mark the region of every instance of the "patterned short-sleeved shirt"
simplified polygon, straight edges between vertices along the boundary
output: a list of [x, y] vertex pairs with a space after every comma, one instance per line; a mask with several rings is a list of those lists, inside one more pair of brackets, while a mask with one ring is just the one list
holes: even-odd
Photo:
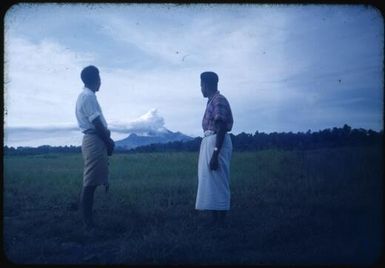
[[216, 131], [215, 123], [216, 119], [225, 122], [227, 131], [231, 131], [233, 124], [233, 118], [231, 109], [229, 103], [226, 98], [217, 91], [208, 101], [204, 116], [202, 122], [202, 126], [204, 131], [209, 130]]

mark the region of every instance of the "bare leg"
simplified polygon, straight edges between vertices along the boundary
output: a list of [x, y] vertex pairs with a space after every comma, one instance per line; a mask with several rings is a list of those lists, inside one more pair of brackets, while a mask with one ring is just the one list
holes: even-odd
[[92, 215], [93, 199], [95, 190], [97, 186], [93, 185], [94, 186], [87, 186], [83, 187], [81, 194], [81, 207], [83, 218], [84, 223], [88, 229], [94, 227], [93, 218], [92, 220]]
[[213, 213], [213, 223], [217, 225], [224, 225], [227, 212], [226, 210], [214, 210]]

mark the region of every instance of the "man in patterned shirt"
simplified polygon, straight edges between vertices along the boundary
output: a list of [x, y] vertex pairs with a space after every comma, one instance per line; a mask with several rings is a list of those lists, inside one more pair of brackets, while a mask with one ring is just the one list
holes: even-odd
[[232, 144], [230, 136], [227, 132], [232, 130], [233, 122], [233, 118], [231, 109], [228, 101], [217, 89], [218, 81], [218, 77], [216, 73], [212, 72], [203, 72], [200, 77], [201, 79], [201, 90], [204, 97], [208, 99], [206, 110], [203, 118], [202, 125], [204, 133], [204, 137], [201, 142], [198, 166], [198, 186], [195, 209], [212, 211], [213, 219], [213, 224], [223, 224], [225, 219], [226, 213], [230, 208], [230, 163], [232, 152]]

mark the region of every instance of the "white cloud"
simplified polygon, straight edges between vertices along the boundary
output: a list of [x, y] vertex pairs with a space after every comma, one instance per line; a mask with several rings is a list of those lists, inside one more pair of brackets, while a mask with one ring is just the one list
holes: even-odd
[[[6, 126], [21, 126], [56, 125], [60, 123], [76, 124], [74, 113], [75, 101], [82, 87], [79, 74], [83, 66], [94, 63], [101, 71], [102, 86], [97, 95], [107, 121], [118, 129], [123, 132], [133, 128], [138, 117], [155, 107], [162, 113], [162, 117], [155, 113], [150, 116], [159, 127], [166, 118], [168, 129], [191, 135], [201, 135], [201, 122], [206, 102], [200, 93], [199, 75], [202, 71], [211, 70], [219, 74], [219, 89], [229, 100], [235, 119], [233, 133], [261, 131], [292, 131], [333, 125], [332, 117], [336, 118], [336, 124], [343, 121], [354, 126], [354, 122], [371, 122], [376, 129], [381, 127], [381, 104], [372, 100], [382, 99], [382, 59], [383, 29], [381, 16], [368, 9], [356, 7], [317, 6], [221, 5], [194, 5], [188, 6], [162, 5], [102, 5], [92, 8], [81, 5], [66, 5], [58, 9], [36, 5], [33, 13], [26, 17], [19, 16], [16, 9], [11, 20], [6, 16], [5, 49], [5, 90]], [[148, 122], [142, 118], [136, 123], [138, 128], [148, 129]], [[41, 37], [34, 29], [45, 29]], [[48, 28], [43, 26], [51, 21]], [[74, 36], [81, 37], [78, 42]]]
[[27, 146], [34, 147], [42, 145], [61, 146], [70, 145], [74, 145], [79, 146], [81, 142], [82, 135], [78, 128], [74, 126], [62, 126], [45, 126], [23, 127], [6, 127], [4, 130], [4, 145], [15, 147], [22, 146]]
[[81, 86], [79, 75], [82, 66], [93, 59], [91, 55], [81, 55], [73, 52], [61, 46], [56, 42], [45, 40], [35, 44], [24, 38], [10, 36], [6, 36], [5, 45], [5, 106], [6, 112], [5, 121], [7, 125], [17, 125], [50, 124], [60, 122], [69, 123], [73, 122], [74, 108], [74, 101]]
[[[82, 136], [81, 132], [77, 125], [71, 124], [58, 124], [56, 125], [45, 125], [23, 126], [11, 126], [5, 127], [5, 134], [4, 141], [5, 145], [14, 147], [21, 146], [27, 146], [48, 145], [56, 146], [73, 145], [80, 146]], [[148, 112], [131, 121], [121, 122], [116, 121], [110, 122], [109, 127], [112, 133], [112, 139], [117, 140], [127, 137], [128, 134], [135, 133], [139, 135], [146, 135], [152, 132], [162, 132], [166, 131], [164, 118], [160, 116], [157, 109], [150, 109]]]
[[159, 115], [157, 109], [152, 109], [140, 117], [139, 118], [127, 123], [111, 122], [109, 127], [111, 131], [114, 131], [120, 133], [133, 133], [144, 134], [149, 132], [158, 131], [163, 131], [165, 123], [164, 118]]

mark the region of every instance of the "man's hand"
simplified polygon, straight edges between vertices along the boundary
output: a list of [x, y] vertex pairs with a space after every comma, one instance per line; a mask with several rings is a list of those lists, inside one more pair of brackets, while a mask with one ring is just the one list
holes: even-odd
[[114, 141], [110, 138], [111, 132], [105, 127], [101, 121], [100, 116], [98, 116], [91, 122], [94, 124], [97, 134], [102, 140], [105, 144], [107, 149], [107, 152], [108, 156], [111, 156], [115, 146]]
[[210, 169], [213, 170], [217, 170], [219, 165], [218, 162], [218, 154], [215, 150], [211, 158], [210, 163]]
[[109, 138], [107, 146], [107, 152], [108, 156], [111, 156], [114, 149], [115, 145], [114, 141], [110, 138]]
[[226, 131], [226, 127], [224, 122], [221, 120], [217, 120], [215, 121], [216, 131], [216, 139], [215, 144], [216, 150], [214, 150], [209, 164], [211, 170], [217, 170], [219, 165], [218, 160], [219, 152], [222, 146], [224, 139]]

